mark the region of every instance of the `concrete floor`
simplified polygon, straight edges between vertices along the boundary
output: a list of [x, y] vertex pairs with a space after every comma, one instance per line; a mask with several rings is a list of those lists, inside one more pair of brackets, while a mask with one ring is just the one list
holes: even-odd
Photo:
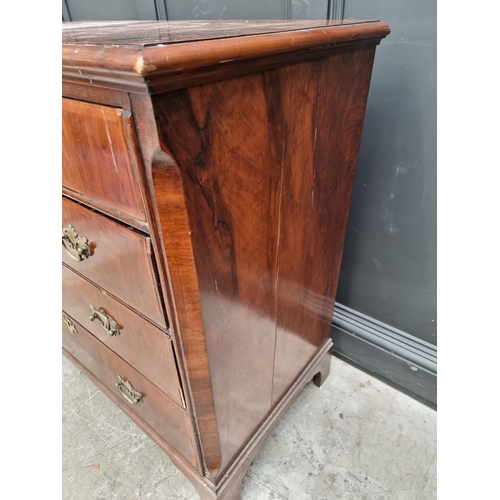
[[[320, 389], [309, 383], [278, 424], [249, 469], [243, 484], [242, 500], [315, 500], [338, 499], [363, 500], [432, 500], [436, 498], [436, 413], [428, 408], [336, 358], [332, 358], [332, 372], [325, 385]], [[63, 357], [63, 500], [199, 500], [194, 488], [173, 465], [168, 457], [67, 360]]]

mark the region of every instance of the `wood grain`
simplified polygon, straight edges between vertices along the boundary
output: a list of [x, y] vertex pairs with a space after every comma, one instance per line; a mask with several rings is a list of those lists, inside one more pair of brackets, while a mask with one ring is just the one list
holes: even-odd
[[[102, 23], [92, 30], [87, 28], [85, 34], [81, 34], [81, 24], [66, 25], [63, 34], [63, 71], [79, 67], [83, 70], [89, 68], [106, 70], [110, 74], [121, 72], [124, 79], [156, 74], [165, 71], [181, 71], [204, 67], [235, 59], [242, 61], [259, 57], [267, 57], [281, 53], [291, 53], [305, 49], [369, 39], [376, 40], [385, 37], [391, 30], [387, 24], [374, 21], [345, 20], [341, 21], [296, 21], [292, 23], [265, 22], [265, 29], [259, 33], [259, 21], [249, 24], [251, 33], [245, 32], [247, 27], [240, 22], [235, 30], [230, 28], [231, 23], [223, 22], [225, 33], [220, 30], [215, 33], [217, 22], [185, 23], [160, 22], [156, 23], [127, 23], [122, 31], [118, 25]], [[177, 33], [178, 43], [169, 43], [168, 37], [175, 25], [179, 26]], [[134, 25], [139, 27], [139, 38], [134, 33]], [[167, 33], [161, 36], [162, 29]]]
[[112, 208], [142, 221], [146, 221], [142, 198], [136, 174], [131, 164], [124, 135], [123, 111], [121, 109], [65, 99], [63, 99], [62, 109], [63, 117], [62, 142], [63, 162], [62, 177], [63, 187], [84, 195]]
[[[196, 468], [190, 463], [162, 436], [146, 422], [134, 411], [129, 403], [124, 400], [122, 396], [117, 394], [114, 388], [109, 388], [99, 379], [95, 375], [92, 371], [85, 366], [74, 356], [66, 349], [62, 346], [62, 354], [69, 360], [101, 391], [138, 427], [155, 443], [159, 446], [182, 472], [194, 483], [203, 483], [202, 468], [199, 462]], [[194, 430], [190, 427], [191, 434]]]
[[[67, 200], [72, 225], [91, 240], [95, 255], [81, 263], [65, 262], [75, 271], [116, 296], [106, 304], [134, 320], [159, 322], [165, 315], [158, 287], [161, 282], [181, 381], [186, 393], [186, 429], [179, 450], [199, 471], [195, 473], [167, 442], [177, 448], [159, 416], [166, 408], [137, 421], [174, 459], [205, 499], [238, 500], [243, 474], [271, 429], [309, 379], [321, 386], [328, 374], [331, 343], [329, 336], [350, 201], [375, 48], [390, 29], [385, 23], [353, 20], [341, 22], [312, 21], [205, 23], [124, 23], [66, 26], [63, 50], [63, 77], [65, 92], [73, 98], [121, 107], [116, 134], [123, 138], [120, 154], [128, 157], [125, 179], [129, 172], [138, 194], [135, 200], [116, 183], [105, 198], [66, 186], [65, 194], [149, 234], [144, 235]], [[68, 346], [92, 373], [105, 381], [104, 390], [115, 398], [109, 373], [119, 362], [136, 371], [91, 335], [90, 345]], [[120, 354], [140, 370], [139, 381], [147, 386], [165, 366], [146, 367], [145, 358], [156, 365], [155, 346], [163, 344], [156, 340]], [[139, 200], [143, 215], [140, 221], [127, 205], [136, 207]], [[83, 280], [69, 270], [72, 286]], [[84, 322], [77, 305], [66, 306]], [[99, 150], [94, 156], [111, 165]], [[66, 294], [76, 300], [77, 294], [73, 289]], [[81, 126], [79, 117], [74, 119], [75, 130]], [[97, 170], [94, 161], [87, 168]]]
[[[63, 298], [62, 307], [71, 317], [75, 319], [103, 343], [135, 368], [160, 389], [167, 394], [179, 405], [184, 405], [179, 393], [181, 386], [172, 349], [171, 341], [166, 334], [97, 287], [81, 277], [63, 265], [62, 274], [62, 292]], [[89, 312], [91, 303], [96, 309], [101, 309], [118, 323], [120, 334], [116, 336], [111, 336], [103, 329], [98, 321], [91, 321]]]
[[284, 141], [287, 145], [283, 180], [277, 289], [276, 300], [276, 320], [277, 330], [273, 390], [273, 405], [277, 403], [299, 374], [301, 369], [314, 355], [317, 349], [330, 335], [333, 312], [355, 171], [374, 54], [374, 48], [345, 54], [322, 60], [314, 64], [305, 64], [279, 69], [279, 83], [281, 88], [283, 119], [285, 124]]
[[90, 84], [90, 82], [82, 83], [63, 81], [62, 84], [62, 97], [80, 101], [85, 101], [96, 104], [100, 104], [114, 107], [123, 108], [128, 103], [128, 97], [126, 93], [115, 89], [108, 89]]
[[[329, 336], [350, 197], [374, 48], [315, 62], [291, 66], [259, 74], [152, 96], [157, 122], [165, 150], [169, 151], [179, 167], [185, 193], [194, 258], [222, 453], [221, 475]], [[332, 83], [336, 91], [328, 91]]]
[[200, 451], [204, 461], [205, 474], [211, 481], [215, 481], [219, 475], [222, 461], [222, 456], [213, 396], [211, 376], [208, 359], [206, 340], [200, 306], [199, 291], [185, 204], [185, 200], [179, 169], [164, 152], [159, 152], [152, 160], [152, 173], [155, 191], [156, 211], [158, 215], [158, 226], [163, 238], [163, 248], [168, 266], [168, 277], [172, 292], [172, 304], [175, 318], [174, 335], [179, 339], [182, 356], [189, 381], [190, 393], [193, 403], [192, 409], [195, 423], [199, 430], [200, 442]]
[[349, 26], [369, 23], [373, 25], [374, 20], [223, 20], [190, 20], [186, 21], [151, 22], [147, 21], [127, 21], [118, 23], [103, 21], [90, 23], [84, 22], [64, 23], [62, 30], [62, 39], [63, 45], [80, 46], [92, 46], [111, 45], [117, 47], [132, 47], [136, 48], [166, 46], [177, 44], [196, 43], [222, 39], [226, 41], [230, 39], [234, 42], [240, 42], [241, 37], [268, 35], [283, 33], [294, 35], [298, 31], [322, 28]]
[[279, 404], [269, 416], [251, 441], [236, 460], [228, 474], [215, 486], [198, 472], [160, 435], [147, 423], [139, 417], [123, 399], [112, 389], [103, 384], [98, 378], [67, 350], [63, 348], [63, 354], [74, 364], [147, 435], [168, 455], [175, 464], [191, 482], [199, 493], [202, 500], [230, 500], [230, 497], [225, 499], [226, 492], [240, 500], [239, 491], [245, 473], [254, 457], [265, 444], [265, 440], [303, 388], [312, 379], [316, 381], [317, 375], [326, 371], [326, 364], [331, 362], [331, 339], [312, 361]]
[[326, 57], [343, 46], [368, 42], [375, 45], [391, 31], [387, 24], [374, 21], [345, 20], [341, 21], [282, 21], [220, 22], [216, 21], [199, 23], [187, 22], [127, 23], [120, 26], [107, 23], [97, 24], [82, 35], [82, 24], [66, 26], [63, 42], [63, 74], [66, 81], [95, 82], [104, 87], [125, 89], [131, 92], [153, 93], [185, 87], [205, 82], [229, 78], [248, 73], [247, 65], [251, 65], [251, 72], [258, 72], [273, 66], [294, 64], [299, 54], [302, 59], [314, 59], [319, 51], [324, 53], [318, 57]]
[[103, 214], [107, 215], [133, 228], [146, 233], [150, 233], [150, 228], [148, 222], [144, 221], [140, 221], [120, 211], [98, 201], [79, 192], [73, 191], [63, 186], [62, 189], [62, 193], [64, 197], [75, 201], [80, 204], [96, 210]]
[[[270, 410], [275, 339], [274, 330], [274, 269], [276, 258], [282, 144], [276, 145], [267, 140], [272, 134], [266, 99], [262, 89], [262, 75], [249, 77], [167, 94], [153, 99], [163, 140], [179, 166], [183, 180], [206, 340], [223, 459], [221, 475]], [[252, 140], [241, 140], [251, 132]], [[242, 108], [248, 110], [243, 116], [238, 110]]]
[[134, 405], [127, 403], [128, 407], [150, 426], [183, 456], [193, 467], [197, 467], [194, 438], [191, 432], [186, 412], [155, 386], [98, 340], [73, 318], [72, 319], [79, 333], [72, 335], [63, 324], [62, 332], [62, 346], [91, 372], [110, 390], [119, 397], [124, 398], [116, 386], [119, 374], [124, 380], [130, 381], [133, 387], [143, 395], [143, 401]]
[[62, 209], [62, 224], [66, 228], [70, 223], [81, 236], [87, 237], [93, 254], [87, 259], [80, 262], [75, 261], [69, 257], [65, 250], [62, 250], [62, 259], [64, 263], [151, 320], [163, 328], [167, 328], [167, 323], [163, 309], [156, 279], [150, 239], [122, 225], [96, 213], [76, 203], [63, 198]]

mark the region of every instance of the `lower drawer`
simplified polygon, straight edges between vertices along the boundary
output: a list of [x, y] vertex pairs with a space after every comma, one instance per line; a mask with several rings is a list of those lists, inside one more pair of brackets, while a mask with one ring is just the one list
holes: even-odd
[[109, 389], [123, 399], [138, 416], [161, 436], [196, 469], [196, 461], [194, 438], [191, 432], [187, 413], [132, 367], [115, 354], [72, 318], [68, 318], [71, 325], [63, 324], [62, 346]]
[[[180, 405], [184, 405], [180, 392], [181, 386], [174, 357], [172, 343], [166, 334], [127, 307], [105, 293], [100, 289], [63, 265], [62, 270], [62, 308], [70, 317], [75, 319], [102, 342], [135, 368]], [[110, 325], [114, 321], [116, 325], [111, 331]]]

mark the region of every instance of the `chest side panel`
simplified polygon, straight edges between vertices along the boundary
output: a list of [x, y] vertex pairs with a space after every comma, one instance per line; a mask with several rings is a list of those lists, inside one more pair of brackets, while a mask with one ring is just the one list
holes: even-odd
[[349, 202], [374, 49], [370, 48], [233, 79], [154, 96], [156, 118], [164, 146], [173, 156], [181, 171], [190, 226], [223, 460], [222, 470], [238, 453], [329, 336]]
[[183, 178], [199, 291], [223, 460], [221, 472], [267, 415], [271, 404], [275, 340], [274, 304], [275, 271], [278, 230], [279, 190], [282, 147], [269, 140], [273, 133], [262, 75], [256, 75], [170, 93], [154, 99], [163, 139], [179, 166]]

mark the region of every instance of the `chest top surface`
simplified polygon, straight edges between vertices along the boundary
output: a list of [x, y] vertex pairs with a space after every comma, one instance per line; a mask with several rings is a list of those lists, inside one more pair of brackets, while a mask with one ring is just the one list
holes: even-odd
[[210, 68], [221, 74], [228, 68], [238, 68], [252, 61], [256, 70], [263, 69], [262, 61], [268, 61], [272, 65], [301, 53], [324, 51], [344, 45], [367, 43], [377, 43], [391, 31], [388, 25], [375, 20], [315, 21], [289, 21], [146, 21], [86, 22], [64, 23], [62, 31], [62, 62], [63, 78], [74, 80], [82, 78], [91, 84], [100, 80], [107, 72], [105, 84], [121, 81], [127, 80], [125, 89], [140, 91], [139, 87], [146, 85], [152, 92], [182, 86], [187, 82], [157, 86], [158, 79], [164, 83], [182, 75], [191, 74]]
[[282, 21], [278, 20], [268, 21], [122, 21], [76, 22], [63, 24], [63, 45], [88, 45], [143, 48], [144, 47], [163, 47], [167, 45], [182, 43], [197, 43], [210, 40], [254, 36], [252, 37], [289, 32], [292, 37], [294, 31], [320, 29], [337, 27], [350, 27], [378, 22], [371, 20], [342, 20], [318, 20]]

